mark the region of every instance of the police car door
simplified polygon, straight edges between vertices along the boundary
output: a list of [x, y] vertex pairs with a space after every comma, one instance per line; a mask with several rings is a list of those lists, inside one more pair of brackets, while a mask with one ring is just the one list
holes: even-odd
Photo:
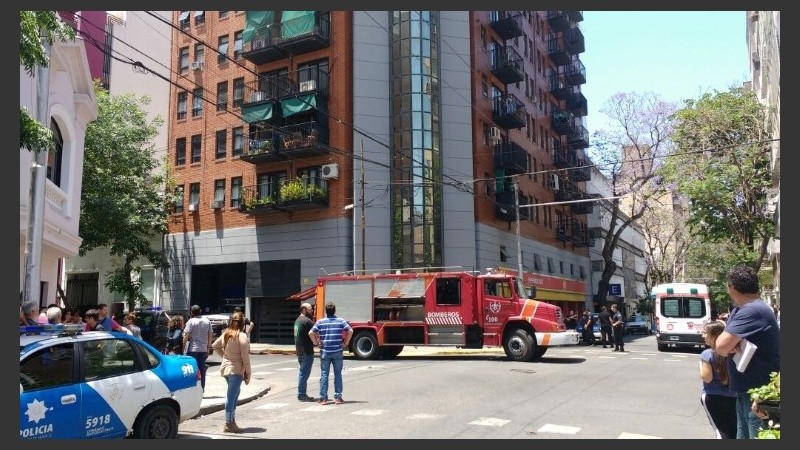
[[129, 340], [108, 338], [81, 342], [84, 355], [83, 374], [85, 381], [82, 385], [83, 402], [79, 424], [83, 438], [101, 438], [124, 437], [133, 426], [133, 422], [144, 404], [149, 403], [151, 386], [144, 371], [138, 362], [138, 358]]
[[46, 438], [69, 439], [79, 437], [78, 417], [80, 416], [81, 393], [79, 385], [76, 381], [76, 361], [73, 341], [45, 347], [34, 352], [20, 362], [20, 382], [22, 389], [20, 396], [20, 439], [39, 439]]

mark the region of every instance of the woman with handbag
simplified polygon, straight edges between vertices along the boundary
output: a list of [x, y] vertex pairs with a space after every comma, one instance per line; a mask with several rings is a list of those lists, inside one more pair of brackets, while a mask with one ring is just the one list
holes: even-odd
[[251, 367], [249, 355], [250, 345], [248, 334], [244, 332], [245, 322], [243, 314], [236, 311], [231, 317], [228, 326], [212, 345], [213, 350], [222, 357], [220, 373], [226, 380], [228, 386], [225, 407], [225, 421], [224, 432], [239, 433], [243, 431], [235, 422], [235, 408], [241, 389], [241, 383], [249, 384], [251, 373]]

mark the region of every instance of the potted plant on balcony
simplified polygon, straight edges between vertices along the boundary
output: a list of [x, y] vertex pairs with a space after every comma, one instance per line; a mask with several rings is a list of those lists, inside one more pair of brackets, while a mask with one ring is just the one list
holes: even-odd
[[253, 140], [254, 144], [252, 149], [254, 153], [269, 153], [272, 149], [272, 141], [267, 139], [254, 141]]
[[321, 200], [325, 199], [326, 193], [325, 189], [318, 185], [314, 184], [309, 184], [307, 187], [307, 194], [310, 199], [315, 200]]
[[308, 194], [305, 185], [301, 178], [286, 182], [281, 188], [280, 196], [281, 202], [294, 202], [307, 199]]

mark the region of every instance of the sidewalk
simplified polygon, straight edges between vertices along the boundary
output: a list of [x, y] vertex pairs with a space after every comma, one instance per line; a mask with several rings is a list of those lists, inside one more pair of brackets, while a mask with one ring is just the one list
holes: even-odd
[[[227, 382], [219, 373], [220, 356], [209, 356], [209, 362], [206, 377], [206, 383], [199, 415], [205, 415], [223, 410], [227, 393]], [[400, 356], [462, 355], [469, 354], [495, 354], [504, 355], [503, 348], [465, 349], [454, 347], [423, 347], [405, 346]], [[247, 403], [265, 395], [271, 390], [272, 386], [252, 382], [248, 385], [242, 384], [237, 405]], [[265, 344], [251, 343], [250, 355], [278, 354], [285, 355], [296, 355], [295, 346], [291, 345]], [[319, 355], [319, 349], [315, 348], [315, 353]]]

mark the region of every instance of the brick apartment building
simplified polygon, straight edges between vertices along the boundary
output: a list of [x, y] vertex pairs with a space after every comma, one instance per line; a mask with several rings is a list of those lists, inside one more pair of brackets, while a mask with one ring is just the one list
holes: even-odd
[[581, 87], [587, 75], [578, 55], [584, 51], [580, 11], [177, 11], [173, 15], [168, 160], [179, 195], [164, 244], [172, 266], [161, 273], [162, 305], [178, 309], [195, 303], [213, 310], [225, 300], [241, 302], [258, 326], [253, 338], [258, 342], [291, 342], [296, 305], [285, 298], [315, 285], [317, 275], [364, 269], [368, 272], [409, 267], [462, 267], [469, 271], [497, 267], [516, 272], [519, 241], [526, 284], [537, 287], [537, 296], [570, 310], [591, 307], [592, 294], [586, 278], [589, 271], [587, 215], [592, 212], [591, 202], [519, 208], [520, 234], [516, 233], [514, 182], [518, 181], [520, 205], [560, 202], [584, 198], [591, 171], [585, 165], [588, 133], [581, 120], [588, 113]]

